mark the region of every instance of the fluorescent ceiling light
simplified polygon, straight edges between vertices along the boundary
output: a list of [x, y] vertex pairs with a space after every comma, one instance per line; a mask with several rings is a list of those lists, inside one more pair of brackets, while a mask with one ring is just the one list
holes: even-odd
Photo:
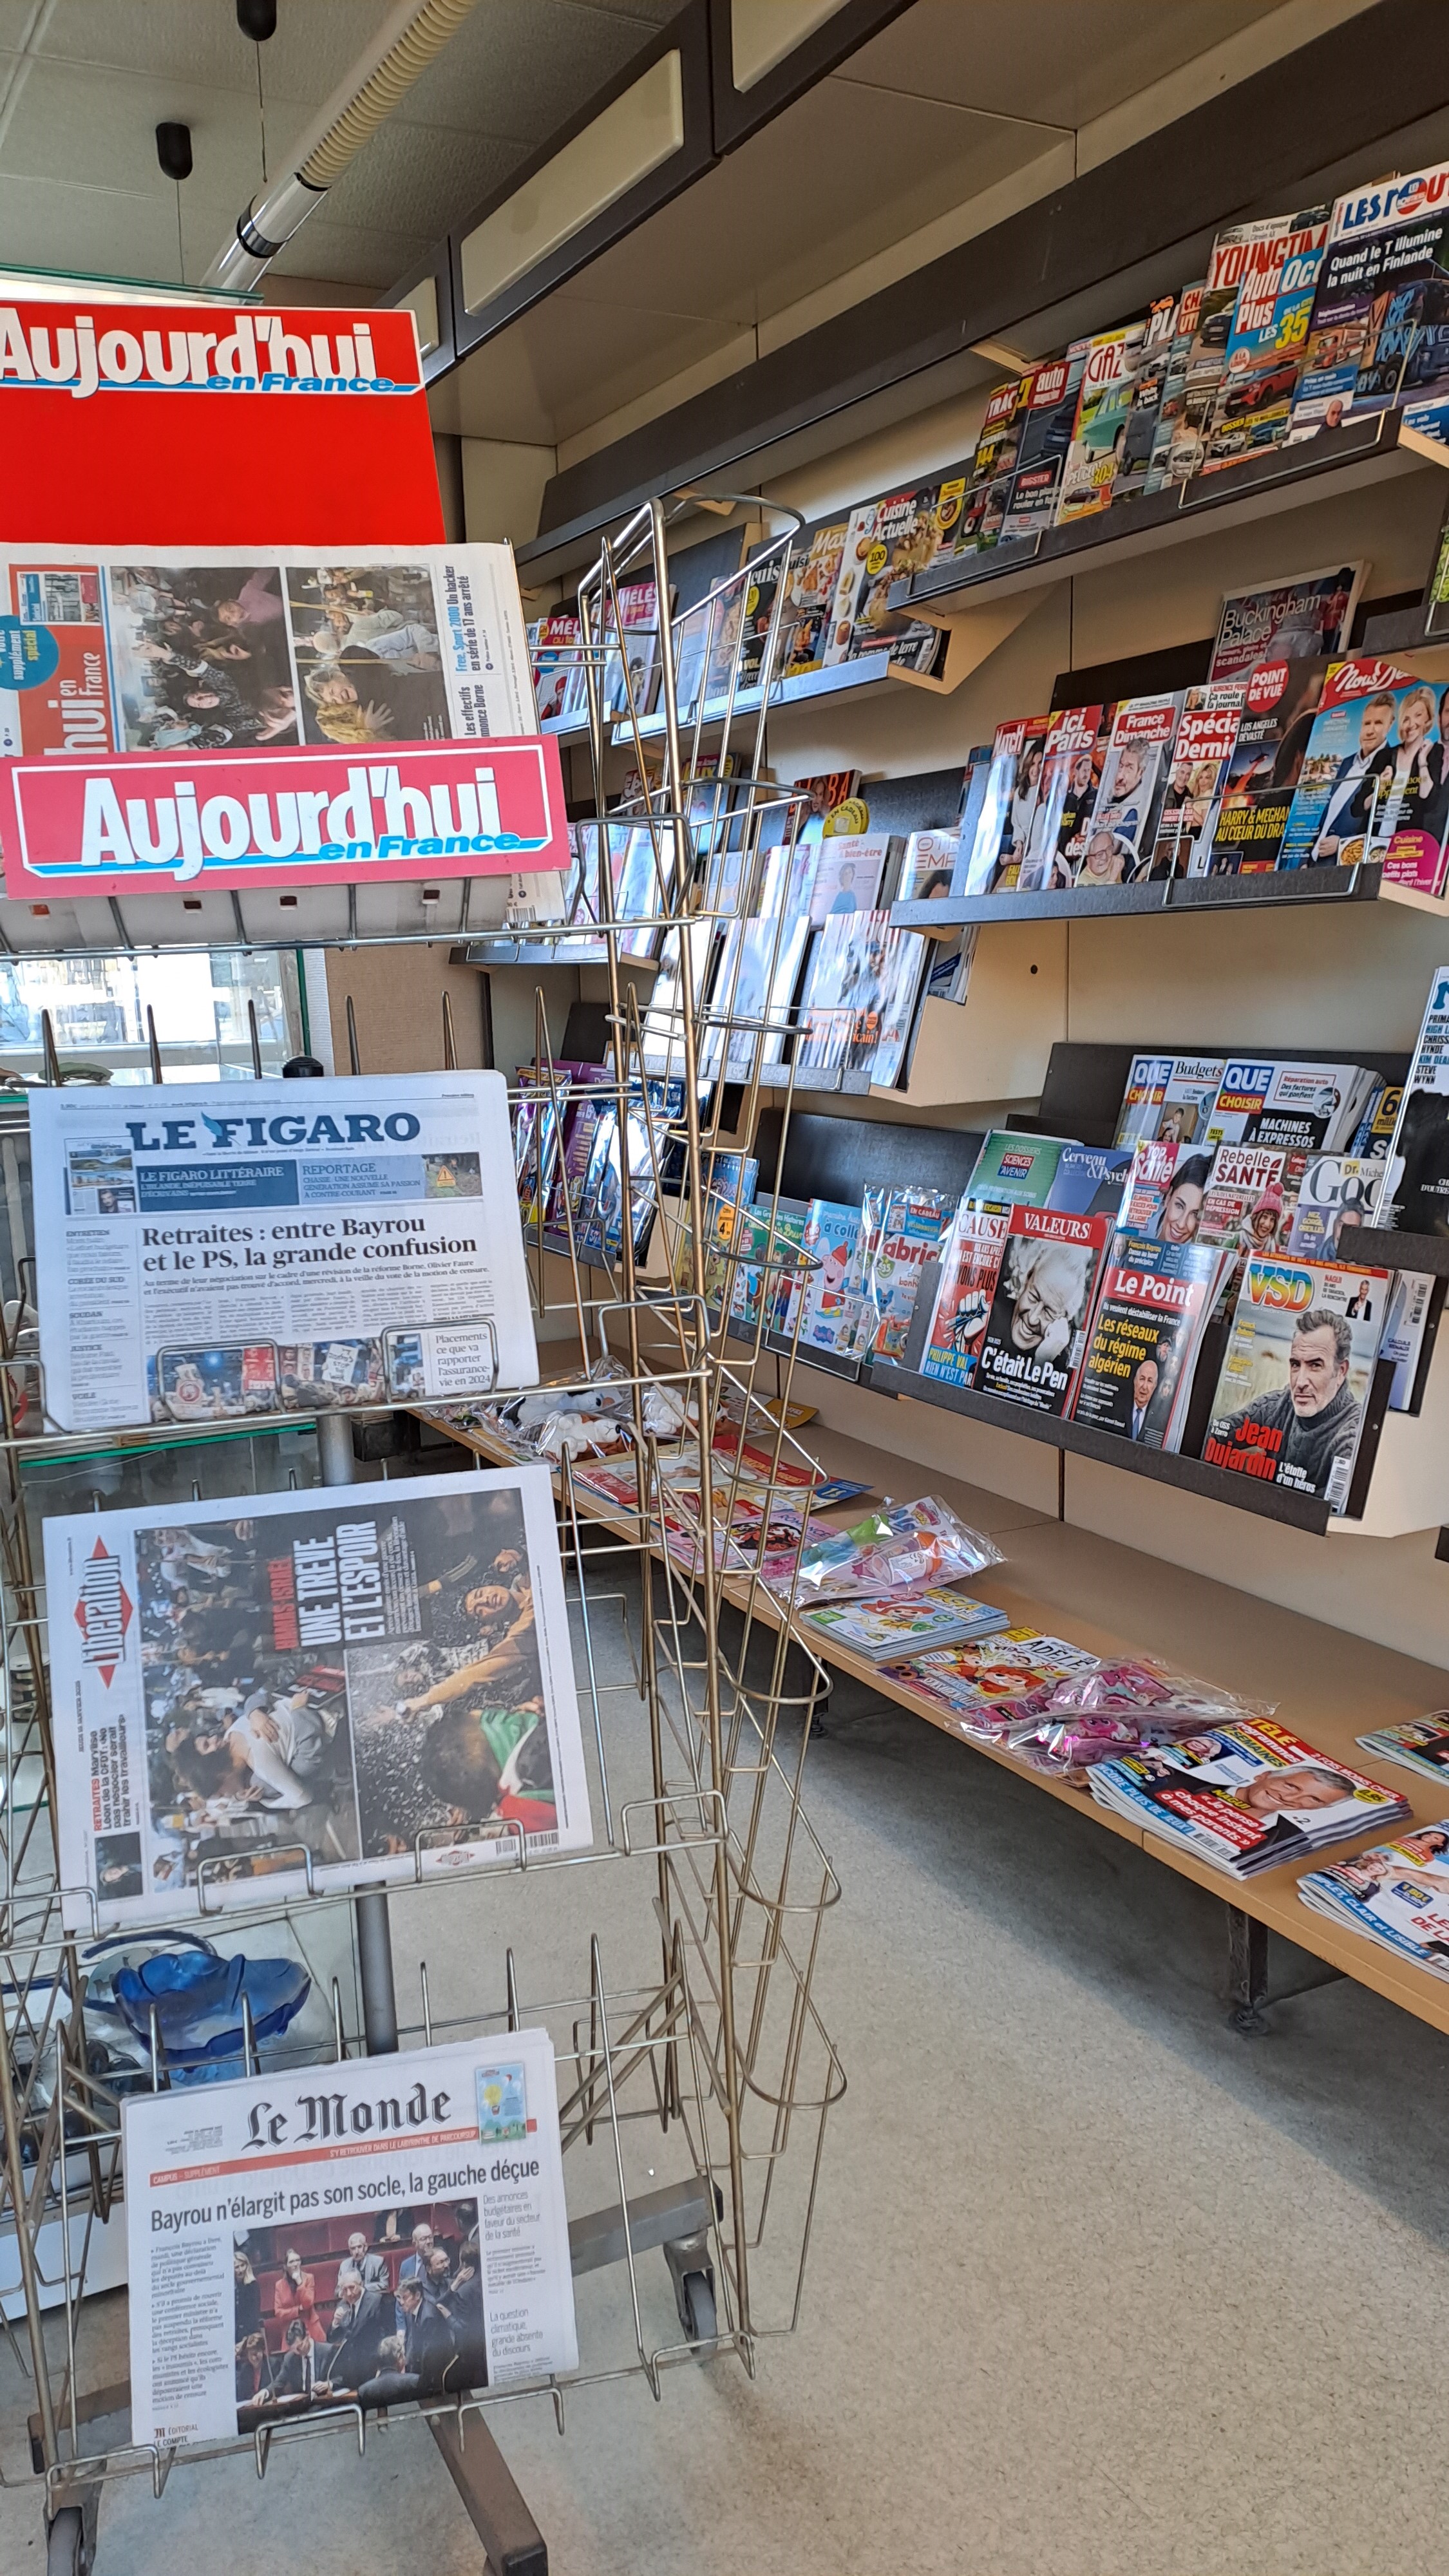
[[681, 55], [671, 50], [465, 238], [460, 253], [463, 299], [468, 312], [478, 312], [684, 146]]

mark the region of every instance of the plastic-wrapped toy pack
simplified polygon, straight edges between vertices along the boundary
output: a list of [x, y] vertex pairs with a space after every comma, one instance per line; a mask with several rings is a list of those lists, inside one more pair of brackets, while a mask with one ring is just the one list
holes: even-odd
[[902, 1505], [888, 1501], [849, 1529], [810, 1544], [802, 1551], [799, 1568], [799, 1597], [814, 1601], [869, 1597], [964, 1580], [1005, 1559], [989, 1538], [965, 1524], [948, 1504], [930, 1495]]

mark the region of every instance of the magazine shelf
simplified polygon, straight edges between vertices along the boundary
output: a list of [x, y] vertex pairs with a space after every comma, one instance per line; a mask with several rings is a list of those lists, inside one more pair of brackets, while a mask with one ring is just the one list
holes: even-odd
[[[1327, 1504], [1313, 1497], [1299, 1497], [1272, 1484], [1205, 1465], [1201, 1460], [1143, 1448], [1112, 1433], [1032, 1410], [1027, 1406], [943, 1383], [891, 1362], [877, 1362], [869, 1372], [874, 1390], [942, 1408], [980, 1422], [1218, 1502], [1322, 1536], [1330, 1519]], [[1372, 1402], [1356, 1471], [1361, 1479], [1371, 1436], [1373, 1409]]]
[[1374, 483], [1430, 466], [1449, 471], [1449, 449], [1404, 426], [1401, 414], [1393, 410], [1332, 430], [1292, 448], [1278, 447], [1213, 474], [1194, 476], [1182, 484], [968, 558], [964, 563], [944, 563], [916, 576], [903, 596], [921, 617], [946, 623], [985, 593], [1003, 599], [1314, 502], [1352, 493]]
[[1385, 880], [1381, 863], [1371, 861], [1358, 867], [1276, 871], [1253, 875], [1167, 879], [1143, 884], [990, 894], [897, 903], [890, 914], [896, 927], [941, 930], [959, 925], [1235, 912], [1288, 905], [1302, 907], [1374, 904], [1400, 905], [1449, 922], [1449, 902]]
[[[1134, 1550], [816, 1420], [803, 1437], [827, 1474], [852, 1476], [899, 1501], [936, 1493], [1001, 1546], [1007, 1562], [974, 1580], [970, 1590], [1009, 1612], [1014, 1623], [1061, 1636], [1100, 1654], [1158, 1654], [1240, 1687], [1245, 1658], [1279, 1702], [1278, 1718], [1306, 1735], [1325, 1753], [1391, 1783], [1412, 1801], [1416, 1826], [1449, 1815], [1449, 1792], [1411, 1773], [1377, 1765], [1354, 1740], [1369, 1729], [1421, 1714], [1443, 1696], [1443, 1675], [1428, 1664], [1226, 1588], [1182, 1567], [1164, 1567]], [[1097, 1804], [1073, 1782], [1035, 1770], [1007, 1749], [966, 1736], [950, 1715], [891, 1673], [796, 1625], [793, 1630], [814, 1660], [920, 1719], [1077, 1814], [1192, 1880], [1223, 1902], [1417, 2017], [1449, 2034], [1449, 1985], [1305, 1906], [1296, 1894], [1298, 1869], [1291, 1864], [1242, 1884]], [[726, 1576], [723, 1597], [768, 1627], [786, 1626], [783, 1610], [762, 1587]], [[639, 1546], [637, 1523], [575, 1486], [580, 1513], [628, 1545]], [[493, 1462], [508, 1454], [488, 1433], [446, 1425], [449, 1435]], [[858, 1501], [825, 1514], [845, 1526], [863, 1507]], [[1335, 1847], [1335, 1860], [1361, 1846]]]
[[[886, 650], [772, 682], [768, 692], [768, 709], [773, 713], [813, 705], [823, 700], [858, 699], [907, 687], [939, 696], [950, 695], [1005, 641], [1030, 611], [1032, 602], [1012, 599], [974, 603], [953, 617], [936, 619], [948, 633], [940, 670], [928, 675], [893, 661]], [[731, 704], [722, 694], [681, 713], [681, 723], [690, 738], [716, 740], [729, 717], [736, 721], [760, 714], [764, 693], [757, 687], [740, 691]], [[639, 720], [637, 737], [644, 742], [662, 740], [667, 725], [663, 709]], [[633, 728], [622, 722], [614, 727], [614, 745], [634, 740]]]

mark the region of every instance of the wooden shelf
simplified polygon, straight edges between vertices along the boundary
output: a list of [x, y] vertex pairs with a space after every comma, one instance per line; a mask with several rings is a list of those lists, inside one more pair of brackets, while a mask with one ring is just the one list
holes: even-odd
[[1430, 465], [1449, 471], [1449, 450], [1405, 427], [1399, 412], [1386, 412], [1321, 434], [1297, 447], [1279, 447], [1220, 471], [1040, 533], [1037, 537], [936, 566], [913, 580], [901, 600], [919, 614], [947, 624], [979, 603], [983, 595], [1007, 598], [1309, 503], [1353, 492], [1367, 485]]
[[[973, 1580], [969, 1591], [1008, 1612], [1014, 1623], [1059, 1636], [1102, 1656], [1149, 1655], [1277, 1705], [1277, 1717], [1323, 1752], [1408, 1797], [1417, 1826], [1449, 1817], [1449, 1789], [1372, 1758], [1355, 1743], [1359, 1733], [1422, 1714], [1449, 1696], [1449, 1681], [1439, 1669], [1121, 1545], [816, 1422], [799, 1435], [829, 1475], [852, 1476], [900, 1502], [933, 1492], [994, 1539], [1008, 1561]], [[819, 1660], [1136, 1847], [1417, 2017], [1449, 2033], [1449, 1985], [1304, 1905], [1295, 1893], [1301, 1870], [1291, 1863], [1244, 1884], [1100, 1806], [1072, 1782], [1038, 1772], [1003, 1748], [978, 1743], [933, 1702], [806, 1628], [802, 1633]], [[725, 1596], [775, 1630], [787, 1623], [765, 1588], [727, 1577]], [[629, 1545], [640, 1543], [631, 1516], [616, 1513], [579, 1491], [581, 1509]], [[500, 1444], [442, 1423], [438, 1427], [491, 1462], [513, 1463]], [[1324, 1866], [1381, 1838], [1371, 1830], [1313, 1863]], [[843, 1527], [861, 1516], [864, 1498], [826, 1514]]]

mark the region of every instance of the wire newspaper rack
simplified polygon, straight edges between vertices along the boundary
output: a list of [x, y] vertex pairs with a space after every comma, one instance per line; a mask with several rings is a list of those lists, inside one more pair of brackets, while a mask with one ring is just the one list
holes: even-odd
[[[751, 1505], [788, 1508], [810, 1466], [784, 1427], [791, 1367], [765, 1317], [810, 1259], [775, 1232], [750, 1247], [758, 1321], [733, 1319], [743, 1190], [713, 1185], [721, 1137], [752, 1134], [762, 1069], [790, 1028], [780, 1010], [737, 1007], [741, 925], [757, 917], [765, 852], [794, 842], [800, 812], [764, 774], [764, 706], [778, 653], [793, 521], [676, 626], [670, 617], [665, 509], [650, 503], [605, 547], [579, 593], [596, 815], [582, 831], [569, 921], [533, 925], [513, 898], [507, 928], [565, 964], [578, 952], [606, 966], [611, 1063], [585, 1090], [615, 1113], [617, 1149], [593, 1210], [536, 1188], [526, 1234], [543, 1378], [559, 1403], [608, 1386], [635, 1495], [605, 1522], [581, 1494], [567, 1442], [557, 1460], [557, 1513], [596, 1823], [592, 1850], [530, 1855], [519, 1825], [468, 1825], [461, 1837], [488, 1865], [460, 1866], [457, 1833], [418, 1834], [410, 1883], [389, 1892], [406, 1918], [410, 1965], [395, 1962], [388, 1892], [320, 1890], [300, 1849], [301, 1891], [231, 1911], [204, 1867], [174, 1915], [171, 1938], [238, 1943], [269, 1927], [307, 1965], [312, 1995], [287, 2040], [260, 2040], [245, 1998], [236, 2074], [544, 2024], [555, 2042], [574, 2275], [600, 2275], [580, 2297], [578, 2374], [407, 2405], [427, 2421], [494, 2566], [540, 2576], [547, 2550], [487, 2428], [500, 2410], [535, 2397], [563, 2430], [574, 2391], [632, 2373], [659, 2399], [670, 2368], [729, 2355], [754, 2375], [762, 2342], [797, 2326], [828, 2118], [846, 2079], [813, 1995], [822, 1931], [840, 1888], [801, 1803], [805, 1747], [828, 1676], [795, 1625], [793, 1581], [765, 1592], [757, 1561], [734, 1533], [749, 1454]], [[389, 2416], [349, 2403], [261, 2423], [225, 2442], [133, 2446], [126, 2384], [94, 2381], [85, 2295], [110, 2230], [124, 2230], [121, 2100], [173, 2080], [160, 2030], [118, 2052], [109, 1980], [126, 1938], [98, 1938], [93, 1896], [58, 1883], [53, 1740], [33, 1468], [181, 1450], [198, 1463], [219, 1439], [274, 1442], [316, 1429], [318, 1482], [352, 1481], [352, 1423], [392, 1413], [405, 1396], [390, 1373], [374, 1404], [208, 1427], [165, 1423], [97, 1436], [47, 1427], [33, 1341], [33, 1274], [22, 1259], [0, 1335], [0, 2346], [31, 2381], [31, 2470], [41, 2477], [52, 2576], [89, 2567], [106, 2482], [146, 2477], [160, 2499], [175, 2469], [249, 2450], [261, 2478], [280, 2445], [332, 2436], [364, 2448]], [[620, 650], [625, 582], [655, 583], [665, 734], [645, 750], [638, 673]], [[511, 1091], [516, 1112], [547, 1102], [557, 1135], [566, 1092], [539, 994], [535, 1066]], [[743, 762], [730, 746], [746, 653], [763, 690]], [[512, 1393], [492, 1382], [424, 1411], [447, 1430]], [[622, 803], [605, 796], [621, 732], [636, 770]], [[721, 752], [700, 757], [705, 700], [726, 712]], [[595, 1920], [627, 1888], [632, 1928]], [[645, 948], [655, 950], [652, 994], [636, 989]], [[680, 714], [681, 678], [699, 703], [692, 731]], [[347, 1002], [351, 1071], [362, 1069], [352, 1001]], [[445, 997], [444, 1064], [457, 1060]], [[46, 1026], [45, 1075], [62, 1073]], [[151, 1021], [151, 1073], [165, 1070]]]

